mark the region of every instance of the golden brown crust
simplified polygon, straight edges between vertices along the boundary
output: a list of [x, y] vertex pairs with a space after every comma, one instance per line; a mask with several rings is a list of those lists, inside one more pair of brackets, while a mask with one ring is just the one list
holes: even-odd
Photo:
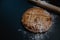
[[52, 20], [51, 21], [51, 17], [49, 13], [41, 8], [36, 7], [32, 7], [34, 8], [31, 8], [26, 11], [25, 12], [22, 17], [22, 22], [25, 26], [25, 28], [32, 32], [36, 33], [40, 32], [44, 32], [48, 30], [50, 28]]

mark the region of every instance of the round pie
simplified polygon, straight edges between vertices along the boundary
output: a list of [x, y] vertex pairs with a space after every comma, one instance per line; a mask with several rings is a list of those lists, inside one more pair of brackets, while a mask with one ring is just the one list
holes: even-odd
[[40, 33], [48, 31], [48, 30], [51, 26], [52, 22], [52, 18], [50, 14], [48, 14], [50, 13], [45, 10], [41, 8], [37, 7], [32, 7], [34, 8], [30, 8], [26, 11], [24, 13], [22, 17], [22, 22], [25, 28], [30, 31], [36, 33]]

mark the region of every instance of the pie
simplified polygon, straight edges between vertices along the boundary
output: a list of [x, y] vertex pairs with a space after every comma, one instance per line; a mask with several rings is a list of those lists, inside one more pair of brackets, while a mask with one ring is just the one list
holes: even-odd
[[27, 12], [26, 10], [22, 16], [22, 21], [21, 19], [22, 23], [26, 29], [32, 32], [37, 33], [42, 33], [48, 31], [52, 24], [52, 18], [50, 14], [50, 13], [43, 9], [38, 7], [34, 7], [27, 9]]

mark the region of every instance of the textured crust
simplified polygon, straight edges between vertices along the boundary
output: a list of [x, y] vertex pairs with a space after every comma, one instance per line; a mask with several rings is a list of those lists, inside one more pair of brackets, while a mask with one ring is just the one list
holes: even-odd
[[22, 23], [23, 23], [25, 28], [30, 31], [36, 33], [40, 32], [41, 33], [47, 31], [51, 26], [52, 21], [51, 18], [50, 14], [46, 11], [41, 8], [36, 7], [32, 7], [34, 8], [31, 8], [26, 11], [25, 12], [22, 17]]

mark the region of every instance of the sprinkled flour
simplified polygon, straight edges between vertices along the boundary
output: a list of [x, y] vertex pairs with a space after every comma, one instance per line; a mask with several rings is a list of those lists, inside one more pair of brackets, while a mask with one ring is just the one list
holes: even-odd
[[24, 40], [45, 40], [45, 38], [49, 39], [49, 32], [51, 34], [54, 30], [53, 31], [54, 27], [55, 19], [57, 16], [52, 14], [52, 20], [53, 18], [52, 25], [52, 26], [48, 32], [42, 34], [36, 33], [38, 34], [30, 33], [27, 31], [20, 29], [18, 29], [18, 32], [24, 33], [21, 35], [24, 35], [23, 39], [24, 37]]

